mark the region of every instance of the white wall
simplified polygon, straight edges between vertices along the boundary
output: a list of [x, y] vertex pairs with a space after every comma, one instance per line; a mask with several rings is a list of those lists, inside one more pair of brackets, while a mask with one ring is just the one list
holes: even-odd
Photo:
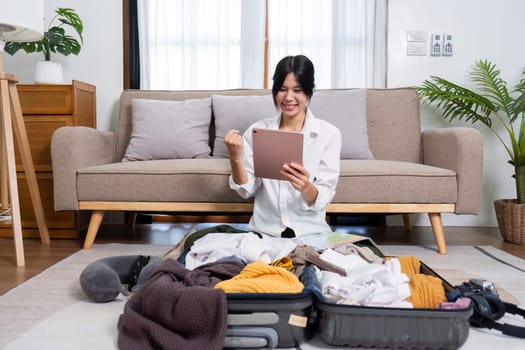
[[[78, 56], [72, 55], [65, 57], [61, 55], [53, 55], [52, 60], [62, 62], [64, 73], [64, 81], [69, 84], [73, 79], [83, 81], [95, 85], [97, 90], [97, 128], [103, 130], [113, 130], [117, 108], [117, 101], [123, 86], [122, 11], [122, 0], [116, 0], [44, 0], [44, 14], [46, 18], [45, 24], [46, 28], [54, 13], [55, 9], [59, 7], [69, 7], [75, 9], [83, 21], [84, 27], [84, 43]], [[18, 75], [20, 83], [33, 83], [35, 62], [44, 58], [41, 53], [26, 54], [23, 50], [12, 56], [4, 53], [4, 71]]]
[[[503, 77], [512, 84], [517, 82], [525, 65], [524, 56], [522, 17], [525, 10], [525, 0], [460, 0], [389, 0], [388, 86], [393, 87], [418, 85], [431, 75], [439, 75], [461, 83], [467, 83], [467, 72], [477, 59], [490, 59], [501, 69]], [[114, 130], [118, 99], [123, 87], [122, 58], [122, 0], [44, 0], [46, 14], [49, 19], [56, 7], [71, 7], [77, 10], [84, 22], [85, 27], [84, 44], [80, 55], [65, 57], [59, 55], [55, 58], [64, 64], [65, 81], [80, 80], [97, 86], [97, 125], [100, 130]], [[507, 157], [500, 144], [490, 133], [480, 128], [485, 138], [485, 166], [481, 214], [461, 216], [444, 215], [444, 225], [473, 226], [495, 226], [496, 222], [492, 203], [495, 198], [515, 198], [512, 170], [506, 161]], [[406, 30], [425, 30], [429, 37], [432, 32], [453, 34], [455, 54], [451, 57], [406, 56]], [[6, 54], [4, 58], [4, 67], [6, 72], [17, 74], [22, 83], [33, 83], [34, 63], [41, 57], [37, 54], [18, 53], [13, 57]], [[422, 125], [424, 129], [452, 126], [435, 114], [422, 108]], [[428, 220], [424, 215], [413, 219], [414, 224], [428, 225]], [[391, 217], [388, 221], [395, 224], [400, 223], [397, 217]]]
[[[523, 14], [525, 10], [525, 0], [460, 0], [389, 0], [388, 87], [412, 86], [420, 84], [431, 75], [437, 75], [462, 84], [470, 84], [467, 74], [476, 60], [488, 59], [497, 65], [503, 78], [507, 80], [511, 86], [518, 82], [525, 67], [525, 48], [522, 44], [523, 40]], [[499, 198], [515, 198], [514, 182], [511, 176], [513, 172], [512, 168], [507, 162], [508, 157], [499, 141], [487, 130], [480, 126], [474, 126], [484, 133], [484, 161], [483, 192], [481, 212], [478, 216], [469, 215], [465, 216], [444, 215], [444, 225], [473, 226], [497, 226], [492, 201]], [[454, 52], [452, 57], [433, 57], [428, 55], [431, 33], [449, 33], [453, 34]], [[428, 45], [426, 56], [406, 56], [406, 30], [420, 30], [427, 31]], [[453, 125], [443, 119], [429, 109], [422, 107], [422, 128], [448, 127]], [[414, 219], [414, 224], [428, 225], [428, 219], [423, 216]], [[470, 124], [456, 123], [454, 125], [473, 126]], [[394, 222], [398, 218], [393, 218], [388, 220]]]

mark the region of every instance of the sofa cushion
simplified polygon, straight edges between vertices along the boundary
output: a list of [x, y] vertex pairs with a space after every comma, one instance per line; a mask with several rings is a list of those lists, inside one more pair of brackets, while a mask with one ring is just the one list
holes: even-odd
[[[78, 170], [78, 200], [111, 201], [134, 201], [161, 202], [172, 201], [233, 203], [248, 202], [228, 187], [228, 178], [231, 171], [228, 159], [178, 159], [174, 160], [159, 160], [139, 162], [125, 162], [94, 166]], [[341, 160], [341, 173], [333, 203], [455, 203], [457, 198], [456, 172], [446, 169], [407, 162], [372, 160]]]
[[170, 101], [146, 99], [133, 99], [131, 104], [132, 110], [132, 129], [130, 141], [122, 161], [137, 161], [161, 159], [190, 158], [205, 158], [210, 156], [211, 150], [209, 146], [209, 125], [211, 121], [211, 98], [191, 99], [183, 101]]
[[340, 177], [332, 203], [456, 203], [458, 194], [456, 172], [447, 169], [410, 162], [379, 160], [341, 160]]
[[178, 201], [199, 202], [244, 202], [237, 193], [229, 188], [228, 179], [231, 173], [230, 162], [226, 159], [172, 159], [170, 160], [156, 160], [137, 162], [122, 162], [88, 167], [78, 170], [77, 183], [79, 200], [141, 201], [154, 202]]
[[350, 90], [332, 90], [330, 91], [322, 90], [315, 92], [310, 103], [310, 107], [315, 116], [328, 121], [340, 129], [342, 136], [342, 142], [341, 159], [372, 159], [374, 158], [369, 146], [367, 126], [366, 101], [367, 92], [366, 89], [354, 89]]
[[212, 95], [212, 100], [213, 112], [215, 120], [215, 135], [213, 147], [213, 154], [214, 158], [229, 158], [227, 149], [224, 143], [224, 137], [227, 131], [231, 129], [236, 129], [242, 134], [249, 126], [258, 120], [271, 117], [277, 114], [277, 110], [273, 101], [272, 94], [257, 96], [256, 95], [240, 96]]

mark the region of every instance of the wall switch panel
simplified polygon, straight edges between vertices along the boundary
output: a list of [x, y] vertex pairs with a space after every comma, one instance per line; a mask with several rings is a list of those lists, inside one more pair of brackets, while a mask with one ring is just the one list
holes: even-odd
[[443, 34], [443, 39], [442, 56], [452, 56], [453, 54], [453, 48], [452, 35], [450, 34]]
[[426, 31], [416, 30], [410, 30], [406, 32], [407, 34], [406, 42], [426, 42], [427, 40], [427, 33]]
[[440, 34], [432, 34], [431, 37], [431, 44], [430, 55], [433, 56], [440, 56], [442, 52], [442, 35]]
[[407, 56], [424, 56], [426, 55], [427, 45], [426, 43], [416, 42], [408, 42], [407, 45]]

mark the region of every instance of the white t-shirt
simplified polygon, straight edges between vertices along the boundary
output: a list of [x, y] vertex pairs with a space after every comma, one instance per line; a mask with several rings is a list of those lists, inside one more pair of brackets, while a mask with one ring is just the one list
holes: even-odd
[[313, 205], [309, 205], [300, 192], [287, 181], [254, 177], [252, 129], [257, 128], [279, 129], [281, 115], [261, 120], [251, 125], [243, 135], [244, 145], [243, 162], [248, 175], [248, 182], [242, 185], [236, 184], [230, 175], [229, 183], [231, 188], [237, 192], [243, 198], [254, 197], [254, 210], [248, 226], [250, 230], [275, 236], [280, 237], [282, 231], [288, 227], [294, 230], [296, 237], [312, 234], [332, 232], [326, 221], [326, 207], [332, 200], [339, 177], [340, 168], [341, 136], [339, 129], [326, 121], [315, 117], [308, 108], [302, 132], [304, 134], [303, 159], [304, 166], [310, 175], [310, 181], [317, 187], [318, 193], [317, 199]]

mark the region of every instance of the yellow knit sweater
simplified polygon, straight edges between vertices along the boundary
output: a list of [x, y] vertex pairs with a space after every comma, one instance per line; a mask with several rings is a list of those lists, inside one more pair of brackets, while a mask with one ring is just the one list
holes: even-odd
[[[294, 274], [289, 271], [284, 267], [269, 265], [261, 261], [257, 261], [247, 265], [239, 274], [228, 280], [222, 281], [214, 286], [223, 290], [227, 293], [297, 293], [302, 292], [304, 286]], [[286, 262], [282, 261], [276, 264], [286, 266]]]
[[414, 308], [439, 308], [439, 303], [447, 300], [444, 288], [441, 279], [433, 276], [420, 273], [420, 259], [414, 256], [399, 256], [397, 258], [400, 263], [402, 272], [406, 274], [409, 278], [409, 284], [411, 295], [407, 300], [413, 304]]

